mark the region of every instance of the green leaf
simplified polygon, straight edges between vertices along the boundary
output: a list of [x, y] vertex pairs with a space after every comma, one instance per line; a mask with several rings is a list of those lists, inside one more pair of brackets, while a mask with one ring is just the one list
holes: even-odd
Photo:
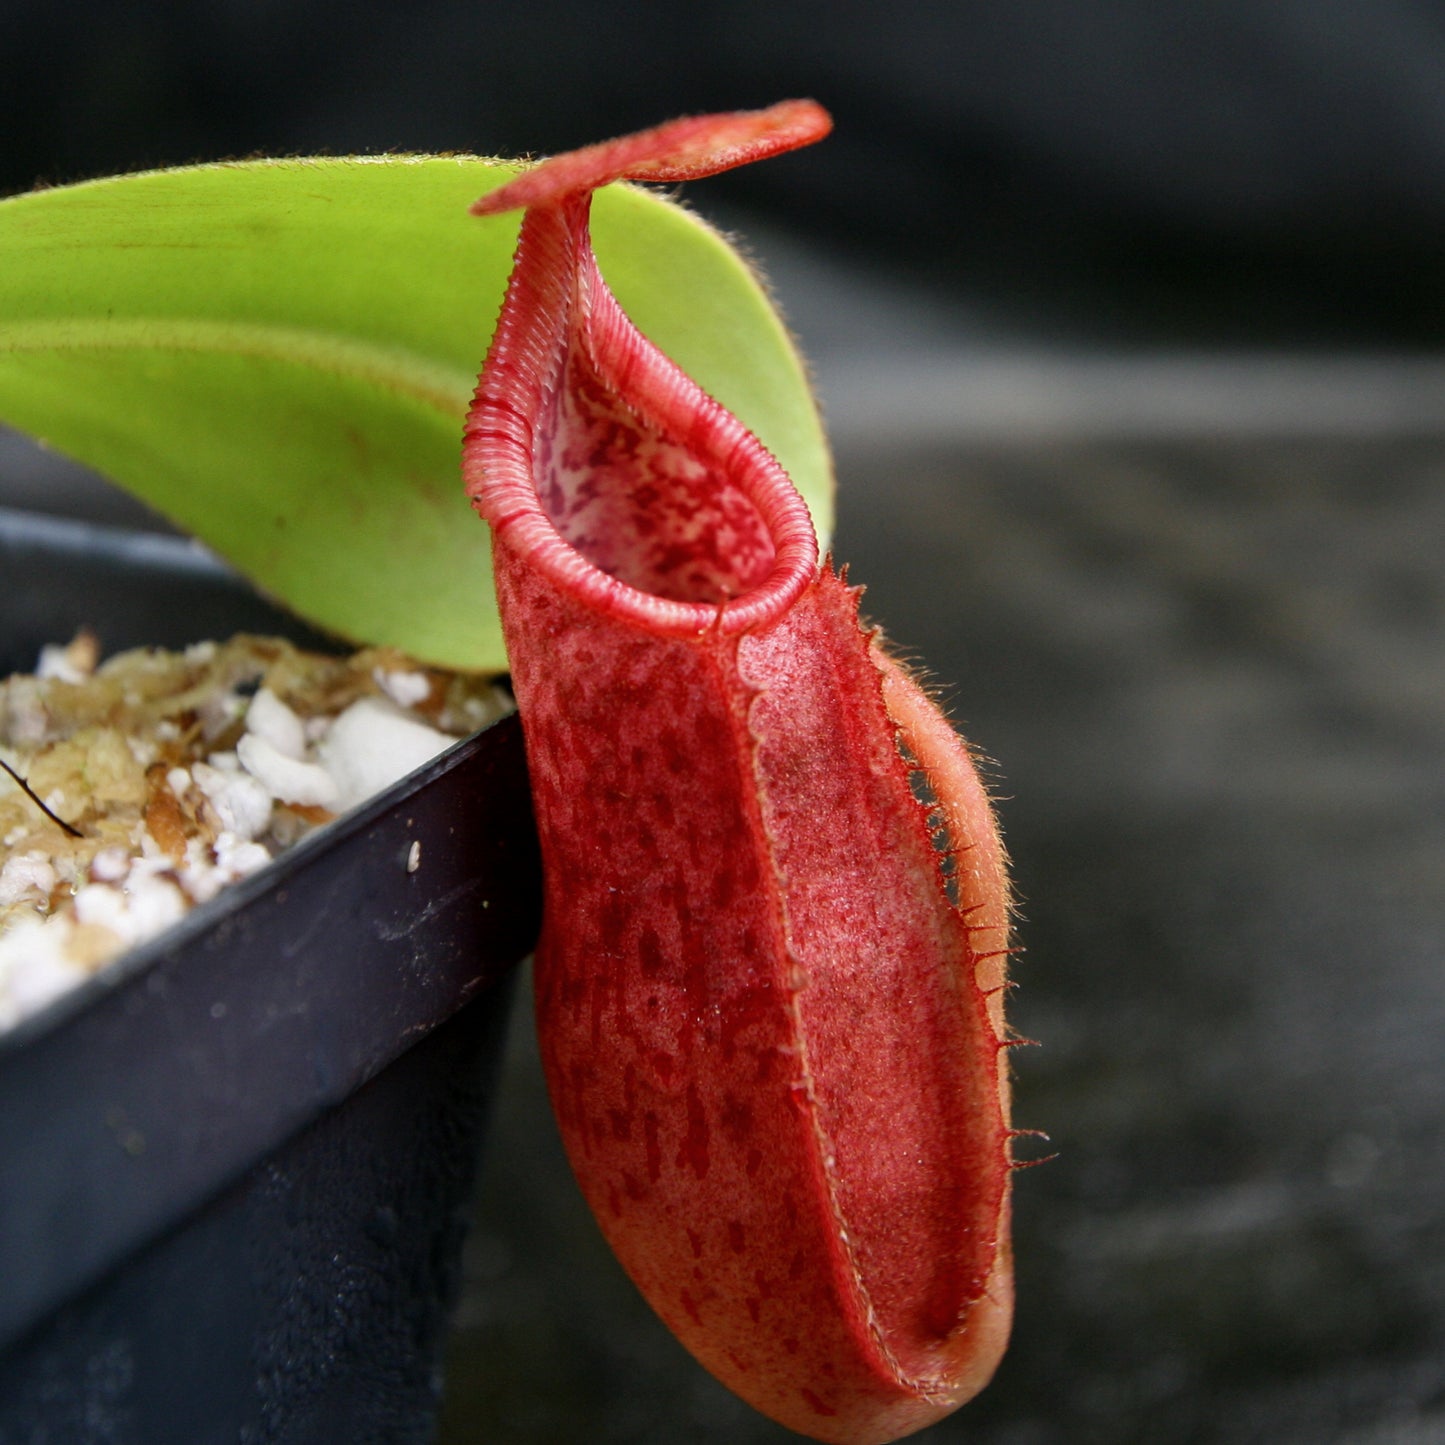
[[[470, 509], [459, 484], [460, 426], [504, 291], [518, 218], [472, 219], [468, 203], [515, 172], [515, 166], [469, 157], [381, 157], [247, 162], [150, 172], [0, 200], [0, 419], [107, 475], [208, 544], [299, 615], [352, 641], [392, 644], [434, 663], [481, 670], [504, 667], [485, 526]], [[600, 263], [623, 306], [647, 335], [764, 440], [800, 487], [824, 536], [831, 522], [831, 465], [802, 364], [758, 282], [725, 242], [691, 214], [653, 193], [613, 186], [595, 197], [594, 236]]]

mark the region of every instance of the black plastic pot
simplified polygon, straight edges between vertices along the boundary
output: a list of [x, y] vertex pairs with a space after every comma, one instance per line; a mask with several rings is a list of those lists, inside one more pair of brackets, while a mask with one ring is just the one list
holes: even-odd
[[[431, 1439], [439, 1395], [439, 1361], [471, 1188], [510, 996], [509, 969], [531, 949], [540, 916], [539, 876], [520, 733], [513, 718], [469, 740], [193, 913], [178, 926], [0, 1039], [0, 1443], [398, 1442]], [[172, 645], [242, 629], [298, 633], [297, 627], [188, 543], [0, 512], [0, 667], [29, 667], [41, 642], [65, 639], [82, 621], [96, 628], [107, 651], [142, 642]]]

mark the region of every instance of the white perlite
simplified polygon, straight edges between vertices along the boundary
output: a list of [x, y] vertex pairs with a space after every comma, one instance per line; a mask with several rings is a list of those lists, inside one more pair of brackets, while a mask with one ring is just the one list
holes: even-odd
[[[45, 649], [37, 675], [0, 681], [0, 753], [81, 836], [68, 835], [0, 771], [0, 1030], [42, 1007], [120, 953], [154, 936], [235, 881], [256, 871], [300, 836], [394, 783], [471, 732], [510, 711], [510, 699], [486, 682], [427, 671], [397, 654], [378, 650], [343, 659], [313, 657], [270, 638], [199, 644], [180, 654], [137, 652], [98, 666], [92, 639]], [[136, 733], [123, 736], [112, 724], [126, 711], [137, 718]], [[87, 710], [87, 685], [101, 693]]]

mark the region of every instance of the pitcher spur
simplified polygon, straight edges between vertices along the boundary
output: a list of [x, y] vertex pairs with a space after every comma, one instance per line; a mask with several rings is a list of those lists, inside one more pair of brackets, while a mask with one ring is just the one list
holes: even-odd
[[971, 756], [932, 701], [858, 621], [858, 593], [823, 563], [806, 504], [762, 444], [635, 330], [602, 279], [588, 237], [591, 191], [619, 179], [684, 182], [821, 139], [831, 122], [811, 101], [686, 120], [544, 161], [477, 202], [480, 216], [525, 207], [510, 283], [466, 426], [463, 469], [469, 495], [492, 529], [497, 592], [526, 742], [545, 873], [545, 921], [535, 963], [538, 1026], [549, 1089], [574, 1172], [612, 1248], [659, 1315], [710, 1372], [765, 1414], [807, 1436], [852, 1445], [887, 1441], [926, 1426], [988, 1382], [1005, 1347], [1013, 1307], [1009, 1238], [1010, 1128], [1002, 1003], [1009, 906], [1002, 850]]

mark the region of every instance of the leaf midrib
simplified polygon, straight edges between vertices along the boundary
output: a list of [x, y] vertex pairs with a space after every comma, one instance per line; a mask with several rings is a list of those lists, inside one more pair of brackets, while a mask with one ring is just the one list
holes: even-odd
[[389, 346], [311, 329], [266, 323], [142, 316], [113, 319], [44, 319], [0, 323], [0, 353], [152, 351], [237, 356], [307, 367], [324, 373], [368, 383], [393, 394], [407, 398], [451, 421], [463, 415], [475, 376], [402, 347]]

